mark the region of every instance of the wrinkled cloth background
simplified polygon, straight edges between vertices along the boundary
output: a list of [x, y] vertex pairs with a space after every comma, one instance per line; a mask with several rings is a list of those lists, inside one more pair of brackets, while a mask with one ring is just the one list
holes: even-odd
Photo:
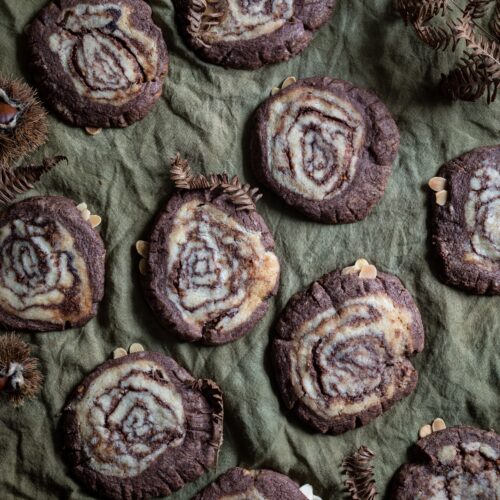
[[[445, 102], [432, 87], [456, 57], [434, 52], [420, 42], [396, 14], [388, 0], [339, 1], [335, 14], [304, 53], [291, 61], [251, 72], [224, 69], [201, 62], [188, 50], [177, 33], [170, 0], [150, 1], [156, 23], [162, 28], [171, 56], [171, 67], [162, 98], [147, 118], [126, 129], [106, 130], [94, 138], [50, 116], [50, 140], [33, 158], [63, 153], [70, 160], [47, 175], [30, 194], [64, 195], [79, 202], [85, 200], [93, 212], [104, 216], [100, 231], [107, 247], [106, 295], [97, 317], [82, 329], [24, 336], [36, 345], [46, 379], [40, 398], [17, 410], [3, 402], [0, 406], [0, 498], [77, 499], [91, 498], [71, 477], [61, 456], [57, 424], [63, 404], [74, 386], [117, 348], [139, 341], [148, 349], [167, 353], [198, 377], [212, 377], [224, 390], [225, 414], [224, 442], [217, 469], [170, 497], [186, 500], [225, 470], [235, 465], [277, 469], [301, 483], [309, 482], [324, 499], [342, 499], [341, 458], [363, 444], [376, 451], [376, 478], [382, 493], [399, 464], [403, 463], [421, 425], [440, 415], [449, 424], [471, 424], [500, 431], [499, 375], [500, 297], [475, 297], [447, 287], [436, 279], [428, 252], [426, 223], [429, 194], [425, 184], [444, 161], [472, 148], [499, 142], [499, 104]], [[157, 211], [173, 191], [166, 166], [177, 151], [187, 154], [197, 172], [227, 171], [251, 182], [248, 147], [252, 111], [269, 95], [270, 89], [291, 74], [300, 77], [326, 75], [343, 78], [376, 91], [394, 115], [401, 131], [401, 149], [385, 196], [366, 220], [352, 225], [329, 226], [308, 222], [266, 192], [258, 207], [274, 235], [282, 268], [281, 288], [264, 320], [240, 341], [221, 347], [204, 347], [178, 342], [157, 323], [141, 294], [134, 242], [146, 236]], [[312, 434], [284, 411], [277, 394], [270, 365], [269, 350], [273, 321], [291, 296], [327, 271], [352, 264], [358, 257], [366, 257], [380, 269], [398, 275], [415, 298], [421, 310], [427, 335], [425, 351], [413, 360], [421, 375], [416, 392], [370, 425], [337, 437]], [[28, 78], [23, 30], [46, 0], [1, 0], [0, 5], [0, 72]]]

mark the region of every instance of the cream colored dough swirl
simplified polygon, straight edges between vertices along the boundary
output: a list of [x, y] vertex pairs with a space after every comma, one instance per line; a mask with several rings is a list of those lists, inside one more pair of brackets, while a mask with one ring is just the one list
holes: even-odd
[[260, 36], [269, 35], [283, 26], [294, 15], [294, 0], [222, 0], [214, 6], [210, 3], [208, 9], [214, 8], [216, 12], [223, 14], [218, 23], [203, 34], [203, 39], [209, 43], [220, 42], [228, 42], [242, 40], [250, 40]]
[[412, 316], [407, 309], [397, 305], [386, 294], [378, 293], [346, 301], [340, 309], [329, 309], [303, 324], [295, 334], [290, 356], [291, 366], [291, 381], [298, 398], [317, 414], [326, 418], [336, 417], [342, 414], [356, 414], [370, 406], [379, 403], [382, 396], [390, 397], [394, 391], [394, 377], [399, 375], [391, 373], [395, 362], [399, 360], [406, 361], [404, 356], [408, 346], [412, 344], [411, 333]]
[[120, 477], [132, 477], [141, 473], [169, 448], [175, 447], [182, 443], [186, 433], [185, 414], [181, 395], [174, 386], [161, 366], [149, 360], [139, 360], [132, 363], [124, 363], [107, 369], [92, 381], [81, 400], [73, 407], [76, 413], [78, 428], [89, 466], [101, 474]]
[[176, 215], [169, 238], [167, 298], [177, 306], [185, 321], [202, 328], [208, 324], [218, 331], [229, 331], [244, 323], [271, 293], [275, 287], [279, 274], [279, 264], [275, 254], [265, 249], [259, 232], [247, 229], [234, 218], [208, 203], [200, 204], [199, 200], [193, 200], [182, 205]]
[[59, 30], [51, 35], [49, 41], [51, 50], [57, 54], [64, 70], [71, 79], [77, 91], [81, 95], [96, 101], [119, 106], [127, 102], [138, 94], [145, 82], [153, 80], [156, 76], [158, 60], [158, 52], [155, 40], [133, 26], [131, 19], [131, 10], [128, 6], [110, 2], [97, 5], [79, 4], [74, 7], [63, 10], [58, 21]]
[[267, 163], [272, 176], [279, 184], [309, 200], [328, 200], [340, 194], [351, 182], [356, 172], [359, 154], [364, 142], [366, 133], [364, 119], [351, 103], [326, 90], [299, 87], [280, 93], [271, 101], [266, 129]]
[[491, 161], [484, 161], [482, 167], [475, 171], [470, 181], [470, 189], [465, 207], [466, 224], [470, 235], [471, 251], [466, 254], [466, 259], [480, 263], [489, 268], [498, 268], [500, 264], [500, 166]]
[[28, 320], [43, 321], [58, 323], [75, 320], [90, 313], [92, 306], [92, 297], [86, 264], [76, 247], [72, 236], [60, 223], [40, 217], [30, 221], [17, 219], [0, 227], [0, 305], [8, 314]]

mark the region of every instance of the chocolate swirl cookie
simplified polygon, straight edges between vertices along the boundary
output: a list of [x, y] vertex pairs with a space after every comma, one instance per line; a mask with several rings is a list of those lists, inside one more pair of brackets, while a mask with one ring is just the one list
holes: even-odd
[[311, 219], [332, 224], [358, 221], [366, 217], [383, 195], [399, 146], [399, 135], [398, 128], [384, 104], [371, 92], [358, 88], [346, 81], [318, 77], [297, 81], [266, 100], [256, 112], [253, 149], [253, 167], [259, 179], [289, 205], [296, 208]]
[[193, 500], [275, 500], [279, 499], [296, 500], [306, 500], [307, 497], [301, 493], [297, 484], [285, 475], [269, 470], [247, 470], [239, 467], [235, 467], [222, 474], [218, 479], [193, 498]]
[[365, 279], [355, 274], [346, 274], [336, 271], [325, 275], [305, 290], [292, 297], [277, 323], [277, 335], [272, 349], [278, 383], [285, 406], [292, 411], [304, 422], [320, 432], [338, 434], [368, 423], [414, 390], [417, 382], [417, 372], [408, 359], [424, 347], [424, 332], [419, 312], [409, 293], [395, 276], [381, 273], [374, 279]]
[[455, 500], [492, 499], [500, 498], [500, 436], [494, 432], [463, 426], [457, 426], [434, 433], [418, 441], [415, 447], [415, 460], [400, 469], [392, 483], [391, 500], [435, 500], [451, 498]]
[[442, 206], [433, 202], [432, 215], [432, 238], [443, 274], [444, 282], [478, 294], [500, 294], [500, 145], [476, 149], [444, 164], [438, 174], [445, 182], [446, 200]]
[[104, 265], [105, 249], [100, 236], [83, 217], [72, 201], [66, 198], [54, 196], [30, 198], [15, 204], [0, 213], [0, 324], [3, 328], [39, 331], [59, 330], [84, 325], [97, 313], [98, 304], [102, 299], [104, 291]]
[[101, 365], [78, 385], [63, 412], [61, 426], [65, 439], [65, 452], [74, 475], [91, 490], [109, 498], [126, 500], [168, 495], [194, 480], [215, 465], [222, 440], [223, 409], [221, 392], [214, 382], [207, 380], [196, 380], [172, 359], [159, 353], [140, 352], [109, 361]]
[[178, 24], [188, 44], [206, 61], [226, 67], [253, 69], [272, 63], [286, 60], [304, 50], [313, 38], [315, 32], [330, 19], [336, 0], [320, 0], [313, 2], [300, 0], [174, 0]]
[[168, 53], [161, 31], [153, 22], [149, 5], [142, 0], [60, 0], [50, 4], [42, 10], [27, 31], [31, 54], [33, 74], [42, 95], [63, 119], [76, 126], [105, 127], [124, 127], [143, 118], [150, 110], [162, 93], [162, 84], [168, 68]]
[[210, 346], [232, 341], [244, 335], [263, 317], [267, 310], [267, 300], [277, 293], [279, 281], [279, 262], [274, 252], [274, 241], [263, 219], [254, 211], [238, 210], [229, 195], [217, 189], [206, 189], [191, 191], [180, 191], [174, 194], [158, 217], [150, 237], [150, 246], [145, 274], [145, 288], [148, 301], [159, 318], [183, 340], [201, 342]]

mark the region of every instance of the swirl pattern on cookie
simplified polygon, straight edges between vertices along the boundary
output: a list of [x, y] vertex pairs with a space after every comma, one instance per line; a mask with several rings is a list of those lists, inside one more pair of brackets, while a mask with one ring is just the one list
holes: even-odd
[[202, 37], [205, 42], [248, 40], [274, 32], [283, 26], [294, 15], [294, 0], [256, 0], [251, 1], [245, 0], [222, 0], [219, 6], [215, 6], [215, 11], [220, 11], [222, 15], [220, 21], [206, 31]]
[[271, 470], [262, 469], [256, 470], [251, 470], [235, 467], [227, 471], [223, 474], [215, 481], [195, 496], [193, 500], [273, 500], [277, 499], [298, 500], [303, 500], [306, 498], [301, 492], [297, 484], [288, 477], [284, 475]]
[[433, 222], [432, 226], [432, 239], [440, 265], [442, 279], [448, 284], [477, 294], [500, 295], [500, 145], [483, 147], [473, 150], [447, 162], [440, 169], [437, 176], [443, 179], [447, 195], [445, 205], [437, 205], [434, 199], [431, 206]]
[[131, 8], [125, 4], [109, 2], [96, 5], [83, 3], [62, 10], [58, 23], [60, 30], [51, 35], [49, 41], [50, 49], [58, 56], [62, 66], [80, 95], [117, 106], [122, 105], [140, 92], [144, 83], [156, 78], [158, 62], [158, 51], [155, 40], [140, 30], [136, 29], [130, 19], [132, 14]]
[[0, 304], [8, 312], [21, 318], [40, 321], [61, 322], [71, 318], [72, 312], [67, 300], [68, 296], [74, 299], [81, 306], [78, 315], [83, 311], [91, 309], [92, 297], [89, 286], [86, 266], [81, 256], [75, 247], [73, 238], [61, 224], [44, 218], [36, 218], [32, 221], [14, 220], [0, 228], [1, 267], [0, 272]]
[[162, 367], [151, 361], [141, 360], [131, 364], [122, 364], [108, 370], [89, 385], [84, 396], [74, 407], [76, 412], [85, 454], [89, 460], [89, 466], [101, 474], [122, 477], [133, 477], [141, 473], [169, 448], [179, 446], [183, 441], [186, 433], [184, 409], [181, 395], [172, 383]]
[[418, 311], [411, 298], [396, 278], [383, 274], [377, 279], [367, 280], [354, 276], [346, 276], [330, 273], [290, 301], [278, 324], [278, 337], [275, 341], [275, 363], [286, 404], [308, 423], [322, 432], [339, 433], [369, 421], [414, 389], [416, 381], [416, 372], [408, 358], [423, 348], [423, 329]]
[[302, 212], [311, 219], [331, 223], [345, 223], [360, 220], [367, 216], [383, 195], [399, 145], [399, 131], [388, 110], [376, 96], [369, 91], [358, 88], [346, 81], [318, 77], [298, 81], [270, 97], [259, 107], [256, 114], [252, 153], [254, 170], [259, 179], [286, 203]]
[[328, 91], [313, 88], [305, 90], [299, 86], [281, 94], [270, 103], [269, 118], [266, 130], [268, 163], [273, 166], [272, 175], [279, 184], [309, 200], [321, 200], [330, 199], [341, 194], [350, 183], [355, 175], [358, 159], [366, 134], [364, 118], [352, 103]]
[[304, 50], [313, 38], [315, 32], [328, 21], [332, 13], [336, 0], [316, 0], [313, 4], [308, 0], [174, 0], [178, 23], [189, 45], [205, 60], [225, 67], [253, 69], [275, 62], [286, 60]]
[[479, 260], [494, 263], [500, 263], [500, 165], [491, 163], [473, 172], [470, 182], [470, 189], [465, 209], [467, 228], [471, 235], [471, 245], [474, 255], [469, 254], [473, 259], [476, 255]]
[[[104, 249], [99, 236], [82, 217], [72, 201], [60, 197], [31, 198], [14, 205], [0, 217], [0, 323], [16, 328], [25, 328], [37, 330], [57, 329], [86, 323], [96, 312], [96, 303], [102, 298]], [[92, 268], [88, 263], [92, 258]], [[86, 250], [82, 249], [83, 240]]]
[[228, 331], [237, 327], [248, 320], [257, 307], [269, 296], [275, 287], [279, 266], [275, 254], [266, 250], [262, 244], [260, 234], [246, 228], [219, 209], [209, 205], [199, 206], [198, 201], [194, 200], [181, 207], [174, 222], [175, 230], [170, 234], [169, 245], [168, 272], [170, 277], [166, 296], [181, 310], [185, 320], [200, 327], [212, 322], [212, 327], [221, 331]]
[[63, 433], [67, 460], [75, 476], [92, 491], [104, 497], [114, 499], [150, 498], [169, 495], [200, 476], [215, 465], [222, 441], [223, 411], [222, 392], [212, 380], [196, 380], [172, 359], [160, 353], [138, 352], [106, 362], [98, 367], [77, 386], [62, 413], [61, 428]]
[[395, 479], [392, 483], [393, 487], [391, 498], [398, 500], [438, 500], [447, 498], [460, 499], [490, 499], [498, 498], [500, 494], [500, 437], [494, 432], [463, 426], [457, 426], [440, 431], [418, 441], [416, 447], [422, 460], [418, 463], [405, 464], [398, 472]]
[[279, 263], [274, 251], [274, 242], [262, 218], [255, 212], [238, 212], [227, 196], [216, 191], [205, 190], [194, 192], [178, 192], [169, 202], [160, 216], [151, 236], [146, 281], [147, 296], [152, 307], [166, 324], [170, 325], [181, 338], [191, 341], [197, 340], [210, 344], [219, 344], [233, 340], [245, 334], [264, 314], [267, 309], [267, 300], [276, 293], [279, 279]]

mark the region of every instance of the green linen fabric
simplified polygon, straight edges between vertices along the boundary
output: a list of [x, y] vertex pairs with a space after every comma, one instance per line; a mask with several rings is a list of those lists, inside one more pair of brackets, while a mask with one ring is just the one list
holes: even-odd
[[[434, 275], [427, 237], [429, 194], [425, 183], [445, 160], [478, 146], [499, 143], [499, 104], [448, 102], [439, 97], [434, 86], [441, 72], [450, 68], [456, 56], [435, 52], [421, 43], [396, 14], [390, 0], [340, 0], [331, 21], [321, 29], [305, 52], [293, 60], [254, 71], [228, 70], [201, 62], [185, 45], [176, 31], [171, 0], [151, 0], [155, 22], [162, 28], [170, 53], [170, 70], [161, 100], [144, 120], [125, 129], [106, 130], [93, 138], [50, 115], [50, 139], [31, 160], [61, 153], [70, 159], [45, 176], [30, 194], [64, 195], [87, 205], [104, 218], [100, 231], [107, 249], [106, 288], [98, 316], [81, 329], [23, 336], [35, 345], [46, 380], [40, 397], [17, 410], [3, 401], [0, 406], [0, 499], [84, 499], [92, 496], [73, 480], [61, 455], [61, 440], [56, 429], [61, 409], [74, 386], [119, 347], [139, 341], [148, 349], [167, 353], [198, 377], [212, 378], [223, 388], [225, 407], [224, 440], [217, 468], [170, 497], [176, 500], [187, 499], [231, 466], [266, 467], [285, 473], [301, 484], [308, 482], [325, 500], [344, 498], [340, 465], [343, 457], [363, 444], [376, 451], [375, 468], [379, 490], [385, 492], [391, 476], [405, 460], [421, 426], [439, 415], [449, 425], [470, 424], [500, 431], [499, 372], [500, 297], [476, 297], [445, 286]], [[376, 91], [393, 114], [401, 130], [401, 147], [385, 196], [366, 220], [352, 225], [329, 226], [306, 221], [267, 191], [258, 208], [274, 235], [282, 268], [281, 287], [264, 320], [242, 339], [222, 347], [202, 347], [177, 341], [154, 317], [142, 296], [134, 241], [146, 237], [155, 215], [173, 190], [168, 177], [169, 159], [178, 151], [187, 155], [197, 172], [227, 171], [253, 182], [248, 153], [252, 111], [268, 96], [271, 88], [290, 75], [305, 77], [324, 75], [342, 78]], [[415, 393], [367, 426], [336, 437], [314, 434], [288, 415], [280, 402], [273, 376], [269, 350], [273, 322], [290, 296], [330, 270], [352, 264], [358, 257], [365, 257], [380, 269], [398, 275], [418, 303], [426, 330], [425, 351], [413, 360], [421, 376]], [[46, 0], [1, 0], [0, 5], [0, 72], [30, 80], [23, 30]]]

